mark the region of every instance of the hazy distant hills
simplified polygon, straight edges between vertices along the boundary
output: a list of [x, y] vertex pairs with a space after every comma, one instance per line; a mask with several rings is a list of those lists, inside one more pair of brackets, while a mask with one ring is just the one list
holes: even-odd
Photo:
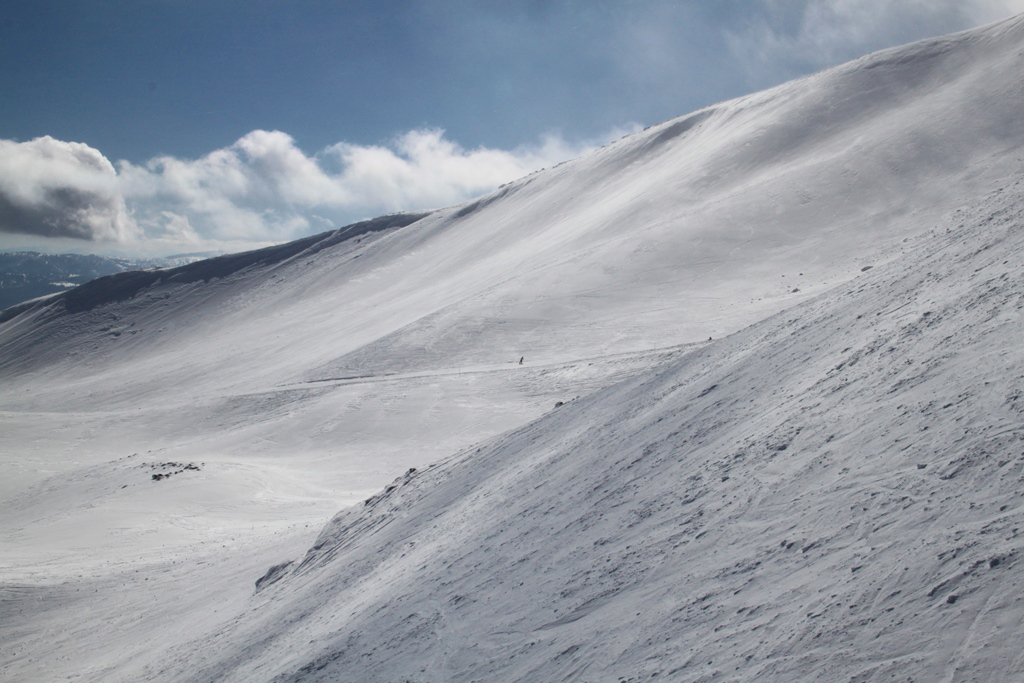
[[46, 254], [27, 251], [27, 252], [0, 252], [0, 310], [37, 297], [62, 292], [100, 277], [125, 271], [174, 266], [205, 258], [214, 254], [179, 255], [163, 258], [138, 259], [116, 258], [85, 254]]

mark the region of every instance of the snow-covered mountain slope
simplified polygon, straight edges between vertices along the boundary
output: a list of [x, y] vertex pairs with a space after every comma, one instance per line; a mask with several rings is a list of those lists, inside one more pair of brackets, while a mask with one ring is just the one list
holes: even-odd
[[641, 376], [555, 409], [543, 419], [437, 465], [401, 476], [382, 493], [336, 516], [302, 560], [268, 574], [246, 611], [215, 637], [172, 651], [143, 673], [157, 680], [300, 681], [812, 681], [1007, 681], [1024, 679], [1024, 282], [1024, 182], [1018, 179], [932, 232], [917, 250], [835, 290]]
[[[790, 584], [795, 605], [809, 604], [822, 569], [849, 556], [798, 552], [855, 520], [851, 502], [904, 480], [883, 434], [910, 440], [887, 421], [912, 403], [886, 413], [885, 373], [911, 373], [906, 354], [874, 349], [891, 303], [916, 291], [894, 271], [938, 274], [936, 306], [953, 306], [974, 292], [970, 272], [947, 268], [939, 256], [934, 227], [964, 229], [964, 240], [984, 240], [976, 215], [996, 188], [1016, 197], [1024, 136], [1024, 17], [979, 30], [879, 53], [833, 70], [657, 126], [460, 207], [382, 219], [269, 251], [195, 264], [162, 275], [122, 275], [6, 315], [0, 326], [0, 550], [2, 674], [13, 681], [77, 676], [84, 680], [200, 679], [222, 673], [243, 680], [329, 675], [354, 678], [428, 677], [568, 679], [589, 661], [585, 679], [682, 659], [672, 618], [721, 647], [700, 625], [726, 607], [672, 611], [706, 593], [725, 601], [726, 563], [759, 556], [753, 539], [794, 542], [792, 573], [765, 573], [764, 604], [776, 605], [771, 629], [809, 634], [796, 612], [780, 611]], [[361, 500], [410, 467], [419, 469], [405, 484], [330, 526], [307, 564], [249, 598], [252, 582], [269, 566], [294, 555], [338, 507]], [[935, 393], [976, 388], [966, 355], [999, 337], [988, 333], [935, 357]], [[967, 401], [942, 429], [1003, 425], [986, 401]], [[772, 672], [792, 671], [814, 651], [773, 636]], [[713, 625], [741, 640], [759, 623], [749, 608]], [[806, 323], [786, 328], [782, 318], [743, 328], [802, 302]], [[854, 666], [861, 654], [847, 621], [832, 620]], [[935, 527], [914, 529], [914, 542], [958, 521], [934, 506]], [[907, 477], [945, 471], [938, 460], [922, 460]], [[1013, 364], [1016, 353], [1008, 343], [983, 358]], [[847, 388], [828, 372], [844, 362], [841, 378], [872, 371]], [[736, 476], [715, 470], [717, 459], [736, 455]], [[937, 479], [940, 500], [964, 481]], [[854, 475], [805, 463], [847, 462]], [[444, 467], [424, 467], [459, 450], [465, 454]], [[689, 569], [682, 547], [709, 561]], [[882, 546], [847, 546], [875, 559]], [[420, 654], [440, 632], [447, 647]], [[814, 446], [834, 433], [844, 448]], [[776, 539], [782, 517], [799, 526]], [[1011, 238], [985, 253], [1014, 252]], [[569, 632], [587, 635], [555, 652]], [[210, 647], [187, 642], [213, 633]], [[531, 588], [513, 592], [512, 575]], [[350, 663], [349, 651], [376, 668]], [[743, 517], [741, 499], [759, 516]]]
[[[69, 448], [81, 456], [72, 471], [159, 448], [166, 461], [242, 458], [248, 466], [254, 450], [306, 459], [295, 465], [315, 498], [317, 485], [327, 480], [342, 499], [354, 500], [381, 484], [392, 468], [350, 481], [323, 473], [323, 460], [350, 461], [371, 450], [405, 464], [419, 464], [535, 417], [555, 401], [579, 394], [571, 380], [537, 388], [510, 375], [463, 400], [460, 380], [412, 400], [415, 387], [387, 393], [392, 404], [373, 402], [384, 431], [407, 418], [462, 402], [480, 405], [467, 423], [424, 439], [422, 423], [405, 435], [422, 445], [423, 457], [409, 463], [407, 443], [359, 437], [351, 449], [339, 449], [338, 433], [363, 433], [365, 392], [353, 390], [349, 378], [424, 381], [424, 372], [446, 379], [462, 370], [509, 370], [521, 356], [530, 364], [558, 367], [581, 360], [669, 348], [723, 336], [893, 257], [923, 229], [1005, 176], [1023, 139], [1021, 50], [1024, 22], [1019, 18], [977, 31], [887, 51], [779, 88], [716, 106], [626, 138], [584, 158], [532, 176], [468, 205], [437, 211], [404, 227], [343, 233], [301, 243], [285, 257], [220, 271], [197, 264], [159, 282], [113, 278], [109, 298], [68, 294], [61, 301], [23, 313], [0, 326], [0, 410], [47, 437], [34, 445], [58, 460], [37, 466], [3, 464], [3, 479], [19, 487], [39, 482], [31, 471], [69, 472]], [[18, 464], [35, 459], [18, 433], [4, 444]], [[123, 434], [89, 454], [89, 434]], [[607, 375], [598, 363], [588, 372]]]
[[[802, 297], [847, 277], [976, 191], [1005, 174], [1024, 133], [1020, 115], [1021, 20], [883, 53], [778, 88], [701, 111], [623, 139], [589, 156], [516, 182], [477, 202], [434, 213], [408, 227], [362, 242], [315, 246], [269, 268], [255, 268], [221, 287], [191, 287], [171, 281], [136, 292], [136, 308], [148, 298], [170, 297], [168, 316], [138, 320], [133, 335], [95, 341], [106, 363], [78, 358], [62, 369], [76, 378], [116, 364], [119, 380], [131, 383], [138, 365], [155, 361], [168, 376], [182, 373], [232, 387], [244, 383], [451, 366], [451, 361], [495, 363], [525, 354], [544, 359], [668, 346], [731, 332]], [[77, 346], [82, 329], [103, 329], [114, 310], [125, 327], [144, 313], [101, 305], [83, 315], [25, 322], [30, 336], [74, 326]], [[168, 347], [208, 342], [211, 336], [227, 349], [206, 359], [192, 358], [188, 369], [168, 358]], [[68, 344], [44, 345], [31, 354], [4, 354], [4, 365], [33, 368], [67, 352]], [[304, 353], [270, 364], [262, 354], [280, 350], [278, 338], [303, 338]], [[170, 318], [175, 328], [156, 331]]]

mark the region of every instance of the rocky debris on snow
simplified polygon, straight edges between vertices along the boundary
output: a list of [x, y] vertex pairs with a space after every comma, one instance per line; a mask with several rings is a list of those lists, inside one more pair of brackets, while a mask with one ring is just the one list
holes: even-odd
[[151, 470], [154, 470], [151, 475], [152, 481], [160, 481], [165, 480], [174, 475], [183, 473], [187, 471], [201, 471], [201, 466], [194, 463], [166, 462], [162, 463], [147, 463], [140, 466], [147, 467]]

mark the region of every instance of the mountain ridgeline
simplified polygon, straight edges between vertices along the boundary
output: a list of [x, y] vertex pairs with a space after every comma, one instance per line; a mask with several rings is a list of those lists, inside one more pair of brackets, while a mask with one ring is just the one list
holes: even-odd
[[[63, 254], [43, 254], [35, 252], [9, 252], [0, 254], [0, 311], [34, 298], [62, 292], [100, 277], [129, 270], [166, 265], [161, 259], [140, 260], [109, 258], [93, 255]], [[0, 312], [0, 321], [7, 318]]]

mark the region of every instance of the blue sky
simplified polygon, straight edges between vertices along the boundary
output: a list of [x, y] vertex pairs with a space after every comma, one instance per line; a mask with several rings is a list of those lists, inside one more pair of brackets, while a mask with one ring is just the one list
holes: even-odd
[[5, 0], [0, 30], [0, 248], [150, 253], [245, 247], [293, 238], [381, 212], [446, 205], [582, 152], [631, 131], [882, 48], [991, 21], [1024, 9], [1024, 0], [658, 0], [402, 1], [140, 0]]

